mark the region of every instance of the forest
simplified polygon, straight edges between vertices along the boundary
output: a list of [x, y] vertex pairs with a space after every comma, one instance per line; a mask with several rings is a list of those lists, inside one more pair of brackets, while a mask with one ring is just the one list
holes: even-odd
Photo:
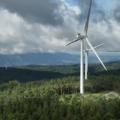
[[[63, 65], [35, 65], [19, 66], [15, 66], [14, 68], [26, 69], [30, 70], [43, 71], [48, 71], [57, 72], [61, 73], [66, 74], [78, 73], [80, 70], [80, 65], [78, 64], [67, 64]], [[97, 73], [102, 72], [106, 74], [106, 73], [101, 64], [97, 64], [97, 63], [95, 64], [89, 64], [89, 71], [87, 72], [92, 73]], [[120, 62], [118, 61], [114, 61], [116, 62], [106, 62], [104, 63], [108, 70], [109, 71], [116, 70], [120, 69]], [[111, 73], [112, 75], [112, 72]]]
[[[120, 93], [120, 76], [106, 75], [102, 75], [104, 76], [89, 76], [88, 80], [84, 82], [85, 97], [82, 101], [80, 100], [79, 87], [79, 77], [75, 76], [71, 77], [58, 78], [49, 80], [34, 81], [25, 83], [21, 83], [16, 80], [1, 84], [0, 87], [0, 119], [3, 120], [58, 120], [88, 120], [86, 119], [93, 120], [98, 120], [96, 119], [105, 120], [109, 120], [109, 119], [113, 120], [120, 119], [120, 100], [119, 98], [111, 99], [107, 99], [100, 94], [106, 93], [109, 91], [115, 91], [119, 93]], [[98, 95], [96, 96], [92, 94], [94, 93], [98, 93]]]
[[[104, 95], [109, 92], [112, 91], [120, 95], [120, 75], [115, 72], [119, 73], [119, 69], [109, 71], [103, 75], [102, 71], [95, 72], [93, 76], [92, 71], [88, 76], [88, 80], [84, 80], [84, 98], [82, 101], [79, 91], [80, 84], [79, 79], [79, 74], [72, 72], [68, 74], [56, 71], [35, 70], [26, 68], [8, 68], [8, 71], [1, 67], [0, 72], [0, 78], [1, 76], [0, 83], [1, 81], [0, 88], [0, 120], [120, 120], [120, 98], [112, 98], [106, 99]], [[69, 68], [64, 68], [67, 69]]]

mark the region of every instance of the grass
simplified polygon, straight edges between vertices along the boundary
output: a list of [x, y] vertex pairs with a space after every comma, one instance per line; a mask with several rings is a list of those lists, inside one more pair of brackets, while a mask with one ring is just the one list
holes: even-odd
[[112, 99], [115, 98], [116, 98], [116, 96], [112, 94], [108, 94], [107, 97]]
[[[79, 93], [76, 93], [76, 94], [63, 94], [63, 95], [60, 95], [60, 97], [59, 97], [59, 101], [61, 101], [61, 102], [66, 102], [67, 101], [68, 104], [71, 104], [73, 100], [73, 99], [76, 99], [79, 100], [80, 99], [80, 94]], [[94, 100], [96, 98], [97, 100], [98, 98], [103, 98], [104, 97], [104, 94], [108, 93], [108, 91], [103, 91], [98, 93], [90, 93], [90, 92], [86, 92], [84, 93], [84, 99], [91, 99], [91, 100]], [[116, 98], [113, 94], [109, 94], [108, 98]], [[118, 94], [119, 95], [120, 94], [114, 91], [114, 93]], [[94, 99], [93, 99], [94, 98]]]
[[[70, 105], [71, 104], [73, 99], [78, 99], [79, 101], [80, 97], [80, 94], [78, 93], [74, 94], [66, 94], [60, 95], [59, 101], [63, 102], [67, 101]], [[98, 97], [96, 98], [104, 97], [102, 96], [106, 93], [105, 92], [97, 93], [90, 93], [86, 92], [88, 93], [84, 93], [84, 99], [86, 99], [92, 97]]]
[[99, 93], [92, 93], [88, 92], [84, 94], [85, 99], [86, 98], [90, 96], [101, 97], [107, 92], [105, 91], [103, 91]]
[[115, 91], [111, 91], [114, 93], [119, 95], [120, 97], [120, 93], [119, 93]]

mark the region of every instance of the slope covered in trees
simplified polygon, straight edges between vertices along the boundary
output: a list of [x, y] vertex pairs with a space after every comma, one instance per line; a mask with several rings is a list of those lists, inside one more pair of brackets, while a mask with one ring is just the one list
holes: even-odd
[[[80, 97], [79, 92], [79, 77], [72, 76], [74, 77], [67, 77], [55, 79], [48, 80], [36, 81], [25, 83], [20, 83], [17, 81], [11, 81], [7, 83], [4, 83], [0, 85], [0, 119], [6, 120], [57, 120], [88, 120], [107, 120], [112, 119], [110, 120], [120, 119], [120, 99], [111, 99], [107, 100], [103, 97], [101, 96], [99, 97], [89, 96], [82, 101], [79, 100]], [[120, 76], [106, 75], [104, 76], [89, 76], [88, 80], [84, 82], [85, 94], [87, 93], [85, 92], [94, 93], [104, 92], [111, 91], [116, 91], [120, 94]], [[64, 100], [62, 102], [61, 99], [60, 101], [61, 95]]]
[[[120, 77], [119, 73], [120, 73], [119, 69], [104, 72], [104, 71], [92, 71], [88, 76], [88, 80], [84, 82], [85, 97], [83, 101], [80, 100], [79, 87], [79, 73], [74, 72], [72, 71], [78, 69], [76, 65], [71, 66], [62, 66], [61, 70], [61, 66], [52, 71], [54, 67], [48, 66], [40, 71], [40, 69], [33, 68], [29, 69], [29, 66], [27, 69], [23, 67], [24, 68], [9, 68], [6, 71], [5, 68], [0, 68], [0, 83], [1, 81], [0, 88], [0, 119], [3, 120], [113, 120], [120, 119], [120, 98], [112, 99], [108, 99], [108, 100], [103, 97], [103, 94], [107, 93], [110, 91], [116, 91], [120, 96]], [[65, 74], [65, 70], [69, 69], [71, 74]], [[44, 70], [48, 67], [49, 69], [46, 71]], [[90, 68], [95, 70], [95, 66], [92, 68]], [[93, 93], [97, 95], [95, 97]], [[59, 73], [63, 70], [63, 72]]]
[[0, 68], [0, 83], [4, 83], [12, 80], [18, 80], [20, 82], [24, 82], [24, 83], [26, 82], [45, 79], [47, 80], [48, 79], [61, 77], [65, 76], [61, 73], [49, 71], [39, 71], [24, 69], [12, 68], [8, 68], [7, 70], [4, 68]]
[[[35, 65], [21, 66], [16, 66], [15, 68], [27, 69], [39, 71], [52, 71], [61, 73], [66, 74], [78, 73], [80, 70], [80, 65], [78, 64], [75, 64], [71, 65]], [[101, 64], [89, 64], [89, 71], [90, 75], [92, 73], [102, 72], [106, 72], [105, 71]], [[108, 71], [115, 70], [116, 70], [120, 69], [120, 62], [108, 62], [104, 63], [108, 70]], [[112, 72], [111, 73], [112, 75]]]
[[[48, 79], [55, 78], [59, 78], [69, 76], [79, 76], [79, 70], [80, 72], [79, 65], [80, 64], [75, 64], [77, 65], [57, 65], [53, 66], [37, 65], [21, 66], [17, 67], [8, 67], [7, 71], [5, 68], [1, 67], [0, 70], [0, 83], [8, 82], [9, 81], [14, 80], [18, 80], [20, 82], [26, 82], [38, 80]], [[120, 71], [120, 62], [114, 62], [112, 63], [107, 63], [105, 64], [108, 70], [109, 71], [105, 71], [101, 65], [99, 64], [93, 64], [89, 65], [89, 69], [88, 74], [91, 75], [112, 75], [119, 75]]]

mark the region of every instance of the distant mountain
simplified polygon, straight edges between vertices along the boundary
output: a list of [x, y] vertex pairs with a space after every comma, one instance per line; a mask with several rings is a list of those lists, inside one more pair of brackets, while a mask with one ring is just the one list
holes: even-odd
[[[47, 71], [58, 72], [64, 74], [74, 74], [75, 72], [76, 76], [78, 74], [79, 76], [80, 68], [80, 64], [73, 64], [71, 65], [32, 65], [20, 66], [16, 66], [13, 68], [25, 69], [39, 71]], [[115, 61], [117, 62], [106, 62], [104, 63], [107, 69], [107, 71], [105, 70], [101, 64], [89, 64], [88, 67], [88, 73], [91, 74], [96, 74], [96, 75], [100, 73], [101, 75], [101, 73], [108, 74], [108, 73], [111, 74], [116, 73], [111, 71], [118, 71], [120, 70], [120, 62], [118, 61], [119, 62]], [[118, 75], [119, 72], [117, 72]]]
[[4, 55], [0, 54], [0, 66], [3, 67], [5, 65], [6, 59], [9, 64], [8, 66], [13, 66], [28, 65], [32, 64], [34, 65], [38, 64], [49, 65], [61, 64], [72, 63], [78, 63], [79, 61], [79, 55], [75, 55], [66, 53], [31, 53], [27, 54], [20, 54], [8, 55]]
[[[22, 54], [6, 55], [0, 54], [0, 67], [6, 66], [5, 65], [6, 60], [9, 63], [8, 66], [13, 66], [30, 65], [53, 65], [70, 64], [74, 64], [79, 63], [80, 57], [79, 55], [70, 54], [66, 53], [62, 53], [59, 52], [55, 53], [36, 53]], [[103, 54], [99, 53], [100, 56], [102, 60], [106, 62], [113, 61], [120, 61], [120, 57], [118, 56], [120, 56], [118, 53], [117, 55], [113, 53], [109, 54], [111, 53], [105, 53]], [[90, 53], [89, 56], [89, 63], [99, 63], [98, 59], [96, 57], [93, 53]]]

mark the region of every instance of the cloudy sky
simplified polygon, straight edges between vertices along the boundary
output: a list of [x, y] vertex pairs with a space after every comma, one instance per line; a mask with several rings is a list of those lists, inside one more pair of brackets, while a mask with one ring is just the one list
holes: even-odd
[[[0, 53], [3, 54], [27, 53], [42, 52], [42, 53], [47, 52], [52, 52], [50, 53], [59, 52], [79, 52], [79, 42], [67, 47], [65, 45], [75, 39], [78, 32], [80, 32], [80, 34], [84, 34], [84, 28], [86, 20], [90, 0], [0, 0]], [[105, 45], [98, 50], [105, 51], [120, 51], [120, 4], [119, 0], [93, 0], [90, 19], [88, 33], [89, 39], [93, 46], [103, 43]]]

